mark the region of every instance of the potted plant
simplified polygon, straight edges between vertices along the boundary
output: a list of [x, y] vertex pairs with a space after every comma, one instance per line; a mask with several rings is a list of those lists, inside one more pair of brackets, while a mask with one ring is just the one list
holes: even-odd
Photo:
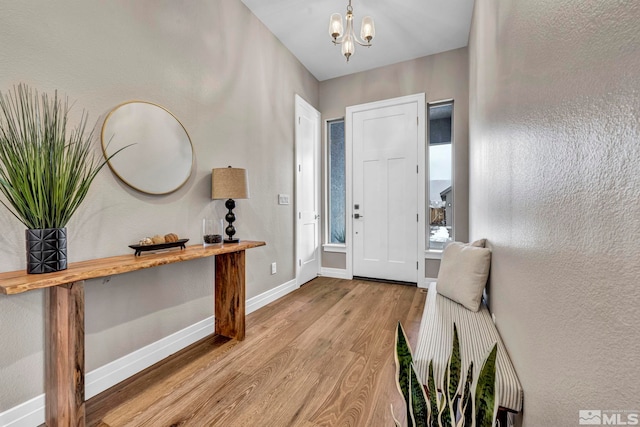
[[[481, 367], [480, 374], [474, 384], [473, 377], [474, 364], [472, 360], [464, 377], [461, 367], [461, 354], [456, 323], [454, 325], [452, 351], [441, 382], [443, 389], [439, 391], [433, 374], [433, 360], [429, 364], [427, 381], [424, 385], [417, 375], [409, 342], [400, 322], [398, 322], [396, 333], [396, 350], [395, 354], [396, 370], [396, 383], [405, 403], [407, 426], [412, 427], [422, 426], [429, 427], [491, 427], [496, 425], [495, 387], [497, 343], [490, 349]], [[391, 408], [396, 427], [400, 425]]]
[[78, 126], [68, 132], [67, 123], [69, 110], [68, 99], [59, 99], [56, 91], [52, 100], [45, 92], [41, 95], [24, 84], [20, 84], [11, 92], [4, 94], [0, 92], [0, 190], [7, 200], [0, 200], [11, 213], [26, 226], [27, 273], [45, 273], [67, 269], [67, 242], [66, 225], [84, 199], [93, 180], [107, 161], [96, 157], [91, 146], [93, 131], [86, 133], [87, 115], [84, 111]]

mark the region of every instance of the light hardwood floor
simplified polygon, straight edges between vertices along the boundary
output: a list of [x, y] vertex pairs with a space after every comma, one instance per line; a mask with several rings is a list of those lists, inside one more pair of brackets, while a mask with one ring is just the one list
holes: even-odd
[[396, 416], [404, 422], [402, 403], [395, 384], [394, 335], [397, 320], [402, 321], [414, 349], [426, 293], [415, 287], [363, 281], [318, 278], [279, 300], [247, 316], [246, 340], [241, 342], [214, 336], [201, 341], [90, 400], [87, 405], [87, 425], [104, 427], [129, 426], [255, 426], [259, 427], [300, 426], [361, 426], [374, 427], [393, 426], [389, 405], [396, 407]]

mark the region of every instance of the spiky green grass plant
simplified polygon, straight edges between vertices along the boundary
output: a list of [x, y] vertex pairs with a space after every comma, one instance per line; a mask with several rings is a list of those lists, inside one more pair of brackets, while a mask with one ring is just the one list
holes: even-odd
[[[402, 325], [398, 322], [396, 333], [396, 349], [395, 353], [396, 371], [396, 383], [405, 403], [407, 427], [491, 427], [495, 425], [495, 370], [497, 351], [497, 342], [492, 347], [483, 363], [473, 394], [473, 360], [470, 364], [465, 380], [462, 384], [461, 357], [457, 327], [454, 322], [452, 351], [445, 369], [443, 381], [443, 390], [439, 393], [436, 387], [433, 369], [433, 361], [429, 361], [428, 378], [424, 387], [417, 375], [410, 346]], [[394, 414], [392, 406], [392, 414], [396, 427], [401, 426]]]
[[56, 91], [52, 100], [45, 92], [41, 95], [24, 84], [20, 84], [11, 92], [4, 94], [0, 92], [0, 188], [6, 199], [1, 201], [17, 219], [30, 229], [64, 228], [83, 201], [93, 180], [107, 161], [97, 157], [92, 150], [93, 131], [86, 133], [87, 115], [84, 111], [78, 126], [68, 132], [67, 123], [69, 110], [68, 99], [60, 99]]

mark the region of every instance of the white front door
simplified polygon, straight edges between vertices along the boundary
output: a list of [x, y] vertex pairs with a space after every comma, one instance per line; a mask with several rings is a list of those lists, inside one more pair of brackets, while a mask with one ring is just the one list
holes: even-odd
[[418, 183], [419, 147], [419, 107], [416, 101], [407, 102], [401, 98], [399, 103], [387, 102], [369, 104], [347, 108], [347, 118], [352, 120], [350, 126], [353, 154], [352, 234], [353, 250], [353, 276], [392, 280], [417, 283], [418, 277], [418, 241], [425, 238], [419, 235], [418, 213], [419, 187]]
[[317, 277], [320, 269], [320, 232], [319, 228], [320, 196], [320, 113], [297, 94], [295, 100], [296, 175], [296, 276], [297, 284], [301, 285]]

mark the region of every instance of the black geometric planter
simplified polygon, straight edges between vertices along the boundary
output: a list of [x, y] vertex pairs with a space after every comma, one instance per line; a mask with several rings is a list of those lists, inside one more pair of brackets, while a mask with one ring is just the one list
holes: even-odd
[[67, 241], [66, 228], [52, 228], [48, 229], [25, 229], [27, 260], [27, 273], [32, 274], [38, 274], [59, 271], [67, 269]]

